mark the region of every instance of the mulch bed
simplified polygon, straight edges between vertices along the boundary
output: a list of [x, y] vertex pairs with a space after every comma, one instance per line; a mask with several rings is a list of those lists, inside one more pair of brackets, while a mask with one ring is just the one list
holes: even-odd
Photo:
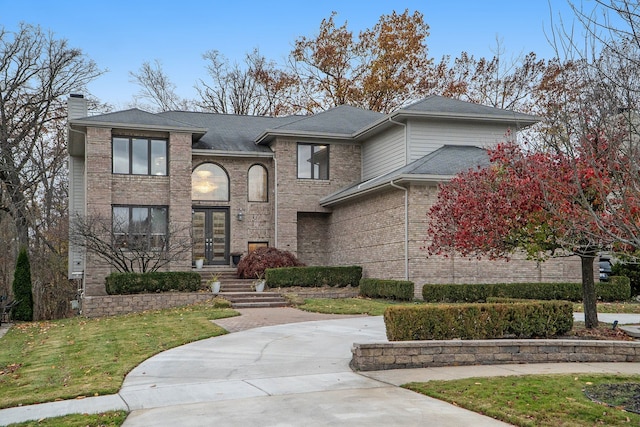
[[585, 389], [585, 395], [593, 401], [612, 407], [623, 409], [630, 412], [640, 413], [640, 383], [620, 383], [616, 384], [599, 384]]

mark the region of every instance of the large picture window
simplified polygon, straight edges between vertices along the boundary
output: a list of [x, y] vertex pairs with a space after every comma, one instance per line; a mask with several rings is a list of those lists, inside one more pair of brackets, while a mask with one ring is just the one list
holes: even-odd
[[248, 173], [248, 201], [253, 202], [264, 202], [268, 201], [268, 177], [266, 168], [261, 165], [257, 164], [250, 167]]
[[112, 210], [114, 245], [119, 248], [127, 248], [133, 250], [162, 250], [165, 246], [167, 237], [168, 223], [167, 207], [157, 206], [114, 206]]
[[192, 200], [213, 201], [229, 201], [229, 179], [225, 170], [219, 165], [211, 163], [204, 163], [195, 168], [192, 174]]
[[162, 139], [140, 138], [114, 137], [112, 143], [112, 169], [114, 174], [153, 175], [167, 175], [167, 141]]
[[304, 179], [329, 180], [329, 145], [309, 144], [299, 143], [297, 148], [298, 178]]

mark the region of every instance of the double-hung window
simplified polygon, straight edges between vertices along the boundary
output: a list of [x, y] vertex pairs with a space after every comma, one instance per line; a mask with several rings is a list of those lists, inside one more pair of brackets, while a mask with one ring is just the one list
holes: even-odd
[[114, 246], [120, 248], [125, 248], [133, 250], [141, 250], [160, 251], [165, 247], [167, 239], [168, 221], [168, 216], [167, 207], [161, 206], [113, 206], [112, 211], [113, 225]]
[[299, 143], [297, 147], [297, 166], [298, 168], [297, 177], [302, 179], [329, 180], [329, 145], [301, 143]]
[[167, 175], [167, 140], [161, 139], [145, 138], [123, 137], [114, 137], [112, 143], [112, 169], [114, 174], [149, 175]]

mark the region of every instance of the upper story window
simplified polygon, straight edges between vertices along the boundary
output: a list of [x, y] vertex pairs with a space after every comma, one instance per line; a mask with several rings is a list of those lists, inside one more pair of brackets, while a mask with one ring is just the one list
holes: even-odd
[[211, 163], [204, 163], [195, 168], [192, 174], [192, 200], [213, 201], [229, 201], [229, 179], [225, 170], [219, 165]]
[[268, 201], [268, 180], [267, 169], [261, 165], [257, 164], [250, 167], [248, 173], [248, 201], [253, 202], [264, 202]]
[[142, 251], [153, 250], [162, 250], [166, 246], [168, 225], [167, 207], [157, 206], [113, 206], [112, 211], [114, 246], [118, 248], [125, 248], [131, 250], [138, 250]]
[[299, 143], [297, 149], [297, 160], [298, 170], [297, 177], [303, 179], [329, 180], [329, 145]]
[[167, 140], [147, 138], [114, 137], [112, 144], [113, 174], [150, 175], [167, 175]]

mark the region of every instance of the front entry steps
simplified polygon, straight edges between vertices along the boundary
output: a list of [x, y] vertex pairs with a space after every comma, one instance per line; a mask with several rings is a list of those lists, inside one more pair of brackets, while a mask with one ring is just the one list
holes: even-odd
[[240, 279], [236, 278], [236, 268], [212, 267], [205, 266], [202, 270], [193, 270], [201, 274], [203, 284], [215, 274], [219, 278], [221, 285], [219, 296], [231, 302], [232, 308], [253, 308], [276, 307], [285, 307], [289, 305], [286, 299], [282, 297], [279, 293], [267, 291], [261, 292], [254, 291], [252, 287], [254, 281], [250, 279]]

